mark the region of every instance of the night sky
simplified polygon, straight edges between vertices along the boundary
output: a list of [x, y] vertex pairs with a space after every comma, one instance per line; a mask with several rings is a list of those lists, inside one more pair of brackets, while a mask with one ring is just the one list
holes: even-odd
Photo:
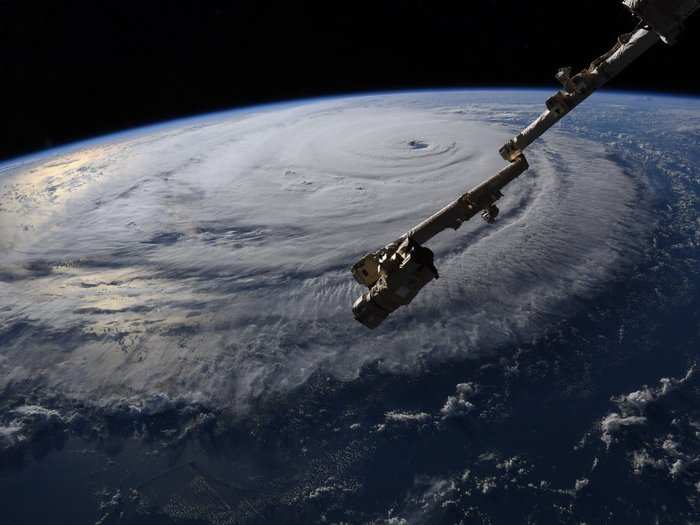
[[[242, 105], [320, 95], [431, 87], [510, 86], [554, 86], [553, 75], [559, 66], [572, 65], [578, 70], [610, 47], [618, 34], [635, 28], [633, 19], [617, 1], [558, 2], [552, 1], [491, 0], [452, 2], [401, 0], [338, 2], [299, 2], [159, 0], [121, 1], [68, 0], [52, 3], [0, 0], [0, 66], [1, 104], [0, 159], [133, 126]], [[700, 77], [696, 72], [700, 42], [700, 15], [691, 20], [682, 40], [673, 48], [658, 46], [612, 83], [614, 88], [700, 94]]]

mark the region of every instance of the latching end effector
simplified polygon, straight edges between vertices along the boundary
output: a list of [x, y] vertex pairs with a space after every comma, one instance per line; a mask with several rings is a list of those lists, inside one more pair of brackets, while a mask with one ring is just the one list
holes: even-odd
[[379, 256], [372, 254], [365, 257], [354, 266], [352, 271], [357, 281], [368, 287], [369, 291], [360, 296], [354, 303], [352, 308], [355, 319], [371, 329], [378, 327], [391, 313], [400, 307], [409, 304], [426, 284], [439, 277], [433, 261], [434, 257], [431, 250], [415, 242], [411, 237], [406, 237], [393, 253], [388, 252]]
[[643, 23], [647, 25], [667, 44], [673, 44], [683, 29], [683, 24], [687, 18], [700, 8], [700, 0], [623, 0], [622, 3], [634, 13]]

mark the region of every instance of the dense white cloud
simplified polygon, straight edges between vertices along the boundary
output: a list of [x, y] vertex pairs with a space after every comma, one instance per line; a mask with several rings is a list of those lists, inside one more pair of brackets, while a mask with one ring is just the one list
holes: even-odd
[[5, 426], [0, 426], [0, 451], [11, 449], [24, 442], [26, 438], [23, 426], [13, 422]]
[[[645, 415], [648, 406], [656, 402], [683, 385], [692, 378], [696, 371], [695, 365], [688, 369], [685, 376], [679, 379], [671, 378], [661, 378], [657, 387], [644, 386], [639, 390], [623, 395], [617, 396], [612, 399], [618, 407], [619, 411], [608, 414], [600, 421], [601, 438], [609, 447], [612, 443], [615, 435], [621, 428], [643, 425], [648, 421]], [[674, 442], [667, 440], [662, 447], [668, 451], [672, 451]]]
[[616, 434], [620, 429], [633, 426], [642, 425], [646, 423], [646, 417], [638, 416], [623, 416], [617, 413], [612, 413], [603, 418], [604, 419], [600, 422], [601, 434], [601, 438], [609, 447], [612, 443], [614, 434]]
[[473, 383], [461, 383], [456, 385], [456, 392], [454, 396], [449, 396], [440, 411], [441, 415], [445, 418], [456, 417], [467, 415], [475, 408], [473, 403], [468, 400], [478, 392], [478, 386]]
[[4, 414], [5, 423], [0, 422], [0, 452], [13, 449], [31, 442], [33, 438], [39, 434], [56, 430], [61, 430], [66, 422], [65, 418], [56, 410], [50, 409], [37, 405], [22, 405]]
[[428, 423], [432, 418], [429, 413], [421, 412], [408, 412], [390, 411], [385, 414], [385, 421], [392, 423], [413, 424]]
[[[322, 368], [342, 379], [354, 378], [364, 364], [379, 359], [388, 372], [414, 371], [424, 361], [483, 355], [507, 341], [533, 337], [564, 314], [573, 298], [593, 293], [635, 256], [643, 230], [644, 205], [634, 179], [611, 160], [602, 146], [554, 130], [530, 155], [532, 170], [505, 190], [500, 221], [491, 228], [476, 220], [431, 242], [443, 277], [379, 330], [369, 333], [352, 319], [349, 306], [361, 290], [347, 270], [360, 256], [389, 242], [455, 196], [497, 172], [504, 165], [496, 150], [518, 129], [496, 122], [525, 109], [516, 105], [475, 103], [471, 93], [388, 96], [325, 101], [255, 113], [224, 115], [152, 130], [48, 159], [7, 167], [0, 173], [0, 386], [47, 387], [60, 394], [85, 400], [119, 399], [140, 411], [156, 410], [183, 396], [229, 409], [244, 410], [253, 398], [294, 388]], [[470, 402], [458, 393], [442, 415], [468, 411]]]
[[577, 479], [575, 483], [574, 490], [575, 492], [579, 492], [583, 490], [590, 485], [590, 480], [587, 478], [580, 478], [582, 479]]
[[[673, 392], [684, 387], [696, 388], [693, 381], [696, 373], [696, 366], [691, 366], [683, 378], [662, 378], [657, 386], [645, 386], [631, 393], [613, 397], [612, 401], [617, 405], [618, 411], [609, 414], [600, 421], [600, 437], [609, 449], [615, 442], [618, 446], [617, 451], [625, 450], [625, 446], [633, 445], [633, 449], [625, 452], [633, 474], [640, 476], [651, 471], [663, 471], [672, 479], [684, 478], [691, 465], [698, 465], [700, 458], [697, 454], [697, 441], [686, 433], [686, 427], [691, 429], [696, 425], [686, 412], [670, 419], [670, 424], [662, 418], [649, 416], [650, 406], [661, 402]], [[635, 440], [624, 441], [627, 432], [634, 434]], [[675, 413], [674, 409], [670, 408], [670, 413]]]
[[645, 385], [640, 390], [614, 398], [615, 402], [623, 413], [627, 414], [634, 413], [642, 413], [646, 410], [647, 406], [655, 402], [659, 399], [667, 395], [690, 379], [695, 373], [695, 368], [694, 366], [689, 369], [684, 377], [680, 379], [670, 378], [661, 378], [659, 381], [659, 386], [654, 388]]

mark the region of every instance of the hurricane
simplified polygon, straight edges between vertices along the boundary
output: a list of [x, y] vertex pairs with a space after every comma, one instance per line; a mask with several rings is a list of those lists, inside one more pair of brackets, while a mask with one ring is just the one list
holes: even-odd
[[6, 165], [0, 173], [0, 368], [0, 388], [50, 390], [68, 398], [107, 400], [165, 395], [243, 412], [252, 401], [294, 389], [319, 370], [350, 381], [370, 362], [394, 373], [413, 373], [422, 363], [483, 356], [505, 344], [532, 339], [576, 309], [577, 301], [622, 275], [641, 250], [648, 220], [642, 180], [616, 162], [601, 144], [560, 131], [552, 133], [529, 154], [531, 170], [507, 188], [495, 226], [474, 220], [455, 232], [445, 232], [431, 243], [442, 276], [409, 307], [372, 334], [353, 321], [350, 306], [361, 289], [348, 270], [361, 256], [392, 241], [447, 202], [503, 168], [497, 149], [517, 131], [517, 123], [538, 111], [537, 105], [475, 102], [465, 93], [433, 97], [417, 94], [328, 99], [172, 123], [146, 132], [139, 130], [49, 156]]

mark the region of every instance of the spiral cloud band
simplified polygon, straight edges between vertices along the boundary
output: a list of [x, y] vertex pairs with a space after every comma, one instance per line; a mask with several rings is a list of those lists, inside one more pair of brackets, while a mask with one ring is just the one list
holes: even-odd
[[284, 393], [320, 370], [346, 380], [355, 377], [364, 364], [379, 360], [388, 372], [411, 372], [423, 361], [479, 356], [511, 341], [529, 340], [576, 306], [576, 301], [622, 273], [643, 244], [645, 209], [640, 182], [609, 158], [603, 146], [557, 130], [531, 148], [531, 170], [505, 189], [501, 216], [494, 226], [473, 220], [457, 232], [445, 232], [431, 243], [442, 277], [380, 329], [371, 333], [353, 321], [349, 305], [361, 291], [348, 269], [361, 256], [388, 243], [459, 194], [503, 168], [498, 148], [516, 132], [519, 115], [531, 115], [540, 108], [501, 102], [489, 104], [470, 92], [413, 94], [334, 99], [211, 116], [138, 131], [47, 156], [0, 167], [0, 388], [50, 388], [69, 398], [94, 399], [129, 398], [162, 394], [239, 410], [269, 392]]

